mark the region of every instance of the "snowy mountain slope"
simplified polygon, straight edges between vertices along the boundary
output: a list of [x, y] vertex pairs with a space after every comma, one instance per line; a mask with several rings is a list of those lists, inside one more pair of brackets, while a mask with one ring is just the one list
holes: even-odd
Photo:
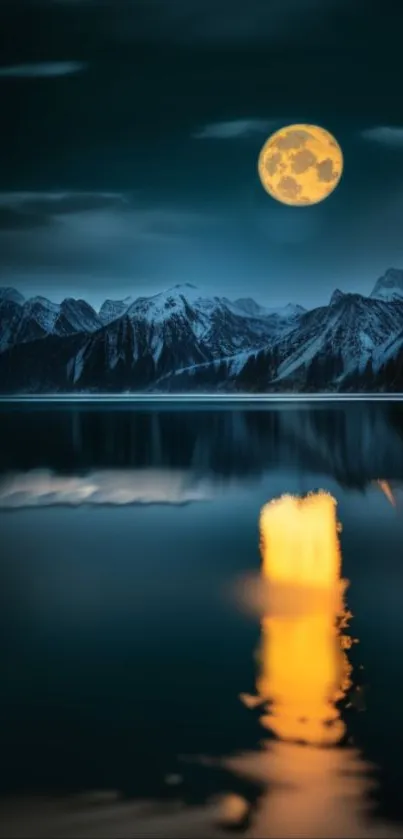
[[197, 364], [206, 360], [209, 351], [196, 341], [191, 330], [181, 332], [180, 336], [166, 332], [164, 344], [156, 362], [150, 350], [150, 326], [143, 322], [134, 322], [126, 315], [120, 318], [90, 334], [83, 332], [62, 335], [50, 334], [25, 343], [18, 343], [0, 353], [0, 390], [4, 393], [19, 391], [24, 392], [49, 392], [92, 391], [119, 392], [127, 390], [142, 390], [155, 379], [157, 366], [160, 371], [177, 368], [186, 360], [190, 363]]
[[46, 335], [26, 343], [17, 343], [0, 353], [0, 393], [55, 393], [75, 390], [71, 374], [71, 364], [78, 356], [88, 338], [85, 333], [76, 333], [66, 336]]
[[[193, 286], [186, 284], [148, 298], [140, 298], [132, 303], [125, 314], [135, 323], [141, 323], [148, 333], [150, 347], [153, 357], [157, 362], [165, 344], [171, 345], [183, 335], [189, 341], [193, 333], [193, 341], [200, 347], [205, 358], [221, 358], [243, 350], [255, 349], [272, 342], [294, 326], [300, 315], [299, 311], [286, 309], [285, 313], [277, 311], [262, 314], [255, 310], [252, 315], [242, 307], [224, 298], [213, 298], [203, 297], [198, 289]], [[187, 366], [193, 360], [189, 357], [183, 359], [181, 366]]]
[[292, 304], [288, 304], [284, 306], [275, 308], [265, 307], [258, 304], [251, 298], [240, 298], [232, 302], [223, 297], [226, 304], [234, 311], [249, 317], [259, 317], [263, 318], [270, 317], [278, 317], [282, 319], [288, 319], [297, 317], [307, 311], [301, 306]]
[[336, 292], [331, 299], [330, 305], [301, 314], [295, 326], [277, 339], [258, 351], [234, 353], [221, 362], [209, 363], [176, 371], [156, 382], [156, 389], [185, 390], [195, 388], [207, 390], [212, 386], [221, 389], [235, 390], [250, 389], [254, 392], [290, 390], [336, 390], [343, 387], [343, 380], [353, 372], [359, 376], [363, 374], [368, 363], [379, 369], [387, 360], [386, 347], [390, 345], [389, 353], [397, 352], [403, 344], [403, 305], [363, 297], [359, 295]]
[[101, 307], [99, 314], [105, 324], [127, 312], [129, 315], [146, 316], [154, 321], [166, 319], [174, 311], [182, 310], [185, 302], [201, 315], [210, 316], [214, 309], [228, 310], [240, 317], [255, 319], [277, 318], [282, 319], [289, 319], [297, 317], [305, 311], [301, 306], [290, 304], [274, 309], [259, 305], [252, 298], [244, 298], [232, 301], [225, 297], [205, 297], [197, 287], [188, 283], [177, 285], [163, 292], [151, 296], [136, 298], [128, 297], [121, 301], [106, 300]]
[[170, 320], [159, 325], [151, 324], [145, 319], [135, 319], [127, 313], [123, 316], [89, 337], [82, 354], [79, 370], [75, 372], [74, 383], [85, 388], [98, 379], [106, 380], [110, 387], [121, 386], [127, 388], [147, 385], [154, 380], [157, 371], [171, 370], [186, 364], [199, 364], [212, 357], [207, 346], [196, 339], [190, 326], [184, 321], [180, 323]]
[[386, 339], [384, 343], [375, 350], [372, 357], [373, 370], [377, 371], [384, 365], [398, 356], [403, 350], [403, 329], [397, 333], [394, 333]]
[[403, 305], [383, 301], [354, 294], [343, 294], [332, 301], [332, 305], [315, 309], [302, 315], [297, 328], [276, 345], [280, 361], [278, 369], [278, 380], [283, 380], [294, 375], [302, 367], [307, 367], [315, 357], [337, 357], [342, 375], [355, 368], [362, 369], [375, 351], [384, 344], [387, 336], [396, 335], [403, 329]]
[[229, 306], [242, 313], [247, 316], [256, 317], [263, 316], [268, 313], [266, 308], [258, 304], [251, 298], [240, 298], [232, 302], [225, 298], [225, 299]]
[[61, 336], [79, 332], [91, 332], [102, 327], [98, 316], [92, 307], [83, 300], [66, 299], [60, 304], [53, 303], [46, 298], [38, 296], [25, 301], [23, 297], [13, 289], [6, 289], [7, 294], [0, 294], [0, 352], [15, 344], [26, 343], [53, 334]]
[[290, 304], [280, 309], [265, 308], [249, 298], [208, 297], [187, 283], [152, 296], [118, 301], [106, 300], [98, 314], [83, 300], [66, 299], [60, 305], [38, 296], [27, 301], [11, 288], [0, 289], [0, 386], [3, 391], [86, 391], [187, 390], [264, 392], [367, 389], [373, 387], [385, 390], [393, 373], [393, 389], [398, 388], [403, 369], [403, 302], [395, 294], [402, 272], [390, 269], [376, 285], [377, 295], [385, 292], [386, 298], [334, 291], [328, 305], [308, 311]]
[[13, 295], [7, 295], [6, 299], [0, 299], [0, 323], [1, 327], [0, 338], [0, 351], [20, 342], [34, 340], [52, 332], [59, 308], [58, 304], [52, 304], [43, 298], [34, 298], [28, 301], [16, 302], [18, 298]]
[[[276, 339], [294, 326], [303, 311], [302, 307], [289, 305], [277, 310], [267, 309], [249, 299], [232, 302], [226, 298], [203, 296], [198, 288], [185, 283], [153, 296], [135, 299], [128, 297], [121, 301], [105, 300], [98, 314], [83, 300], [66, 299], [60, 304], [55, 304], [43, 297], [36, 297], [26, 301], [12, 289], [4, 289], [0, 302], [3, 307], [4, 321], [0, 346], [2, 350], [15, 343], [31, 341], [49, 334], [65, 335], [79, 331], [91, 333], [118, 320], [127, 315], [137, 330], [147, 333], [148, 348], [157, 364], [167, 346], [172, 348], [176, 341], [189, 345], [193, 341], [196, 347], [195, 353], [189, 352], [183, 360], [184, 365], [192, 362], [196, 358], [222, 357], [239, 351], [257, 348]], [[19, 309], [10, 309], [11, 305], [18, 305]]]
[[[38, 296], [27, 300], [22, 307], [22, 317], [17, 337], [18, 341], [31, 339], [31, 334], [39, 329], [44, 334], [52, 334], [63, 335], [83, 331], [93, 331], [101, 326], [99, 317], [89, 304], [84, 301], [71, 298], [64, 299], [61, 304], [54, 303], [43, 297]], [[36, 333], [33, 337], [39, 337]]]
[[5, 349], [13, 345], [22, 314], [22, 308], [20, 304], [13, 299], [7, 296], [1, 297], [0, 295], [0, 353]]
[[389, 268], [385, 273], [385, 274], [378, 279], [370, 296], [372, 298], [382, 300], [389, 302], [398, 301], [403, 301], [403, 269]]
[[[178, 369], [203, 364], [242, 352], [249, 352], [268, 345], [294, 327], [300, 316], [300, 310], [292, 307], [262, 315], [256, 311], [251, 316], [244, 308], [222, 298], [204, 298], [198, 289], [186, 284], [150, 297], [124, 301], [125, 313], [100, 327], [100, 317], [83, 301], [66, 300], [59, 306], [39, 297], [26, 302], [18, 310], [11, 335], [7, 335], [3, 349], [22, 342], [33, 343], [48, 336], [63, 337], [79, 332], [84, 336], [78, 350], [76, 342], [72, 342], [72, 354], [67, 363], [67, 373], [57, 368], [57, 353], [55, 357], [55, 380], [60, 388], [66, 386], [65, 378], [75, 388], [105, 387], [115, 389], [147, 386], [155, 380]], [[36, 382], [40, 376], [40, 353], [46, 351], [46, 344], [34, 347], [34, 354], [38, 361], [38, 368], [34, 376]], [[107, 308], [110, 316], [112, 310], [109, 300]]]
[[[60, 312], [60, 305], [52, 302], [46, 298], [38, 296], [25, 301], [22, 308], [22, 315], [17, 340], [29, 340], [35, 329], [35, 327], [40, 330], [43, 334], [48, 334], [53, 332], [57, 318]], [[33, 337], [38, 337], [34, 334]]]
[[54, 326], [54, 331], [62, 334], [66, 334], [65, 330], [76, 332], [92, 332], [100, 328], [102, 324], [99, 316], [95, 311], [85, 300], [71, 298], [67, 298], [62, 301], [59, 314]]
[[115, 300], [109, 299], [105, 300], [100, 309], [98, 314], [101, 321], [102, 325], [107, 325], [113, 321], [124, 315], [131, 304], [135, 300], [130, 296], [122, 300]]
[[22, 294], [15, 289], [11, 287], [0, 287], [0, 303], [6, 301], [14, 303], [19, 305], [23, 305], [25, 299]]
[[329, 302], [329, 306], [333, 306], [335, 305], [341, 300], [345, 297], [345, 293], [343, 293], [340, 289], [336, 289], [332, 294]]

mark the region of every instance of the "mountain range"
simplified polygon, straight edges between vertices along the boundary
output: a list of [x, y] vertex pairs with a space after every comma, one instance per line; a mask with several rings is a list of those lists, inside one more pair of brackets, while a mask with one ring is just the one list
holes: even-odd
[[403, 269], [390, 268], [377, 281], [370, 296], [335, 290], [328, 305], [308, 310], [292, 304], [276, 309], [265, 307], [248, 298], [207, 297], [190, 284], [178, 285], [154, 296], [105, 301], [98, 312], [85, 301], [68, 298], [58, 305], [43, 297], [25, 298], [14, 288], [0, 288], [0, 391], [4, 394], [66, 393], [187, 392], [267, 393], [274, 392], [399, 392], [403, 390]]

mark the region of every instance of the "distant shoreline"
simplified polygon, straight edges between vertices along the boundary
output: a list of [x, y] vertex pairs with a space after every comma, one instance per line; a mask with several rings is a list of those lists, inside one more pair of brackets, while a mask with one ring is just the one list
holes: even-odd
[[146, 404], [214, 404], [271, 404], [275, 403], [348, 402], [392, 402], [403, 401], [403, 393], [383, 394], [361, 393], [356, 394], [324, 393], [311, 394], [307, 393], [291, 394], [239, 394], [235, 395], [223, 394], [135, 394], [72, 394], [7, 395], [0, 396], [0, 405], [25, 404], [86, 404], [131, 404], [135, 405]]

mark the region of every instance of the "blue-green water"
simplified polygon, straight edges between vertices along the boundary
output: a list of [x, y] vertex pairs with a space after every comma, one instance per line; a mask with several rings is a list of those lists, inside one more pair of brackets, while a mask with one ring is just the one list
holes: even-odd
[[[369, 794], [364, 783], [362, 797], [371, 804], [368, 826], [403, 824], [403, 719], [403, 411], [397, 404], [337, 406], [278, 406], [261, 410], [202, 408], [187, 411], [94, 407], [5, 407], [0, 415], [0, 587], [1, 595], [0, 790], [5, 807], [14, 796], [63, 796], [95, 790], [114, 790], [121, 799], [179, 802], [183, 808], [208, 807], [211, 797], [234, 791], [248, 803], [250, 818], [242, 826], [253, 833], [255, 804], [271, 793], [270, 753], [267, 776], [244, 777], [226, 764], [226, 758], [243, 753], [258, 755], [264, 733], [257, 714], [241, 704], [240, 693], [253, 693], [256, 674], [255, 652], [260, 633], [259, 620], [243, 610], [234, 594], [241, 579], [260, 571], [258, 520], [262, 504], [285, 493], [299, 494], [326, 489], [338, 500], [344, 578], [349, 578], [348, 605], [354, 614], [350, 631], [360, 640], [350, 653], [354, 686], [363, 685], [366, 702], [340, 708], [347, 726], [345, 752], [354, 745], [364, 768], [373, 763], [374, 790]], [[281, 781], [287, 784], [287, 751], [283, 752]], [[388, 499], [379, 482], [387, 480], [393, 503]], [[342, 825], [336, 826], [336, 835], [350, 835]], [[223, 765], [211, 766], [211, 758], [223, 759]]]

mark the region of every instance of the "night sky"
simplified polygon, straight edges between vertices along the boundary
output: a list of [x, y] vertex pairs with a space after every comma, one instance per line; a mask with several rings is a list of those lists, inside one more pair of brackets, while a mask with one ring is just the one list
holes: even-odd
[[[105, 298], [155, 293], [178, 283], [191, 282], [210, 295], [251, 296], [270, 306], [293, 302], [312, 307], [327, 302], [334, 288], [369, 293], [378, 277], [389, 267], [403, 267], [403, 104], [401, 43], [403, 5], [387, 0], [183, 0], [0, 0], [0, 95], [2, 124], [0, 134], [0, 285], [13, 285], [26, 295], [43, 294], [58, 302], [65, 296], [84, 297], [97, 307]], [[346, 164], [341, 184], [329, 199], [315, 206], [291, 208], [272, 200], [260, 185], [256, 167], [259, 150], [271, 131], [293, 121], [316, 123], [333, 132], [342, 147]]]

